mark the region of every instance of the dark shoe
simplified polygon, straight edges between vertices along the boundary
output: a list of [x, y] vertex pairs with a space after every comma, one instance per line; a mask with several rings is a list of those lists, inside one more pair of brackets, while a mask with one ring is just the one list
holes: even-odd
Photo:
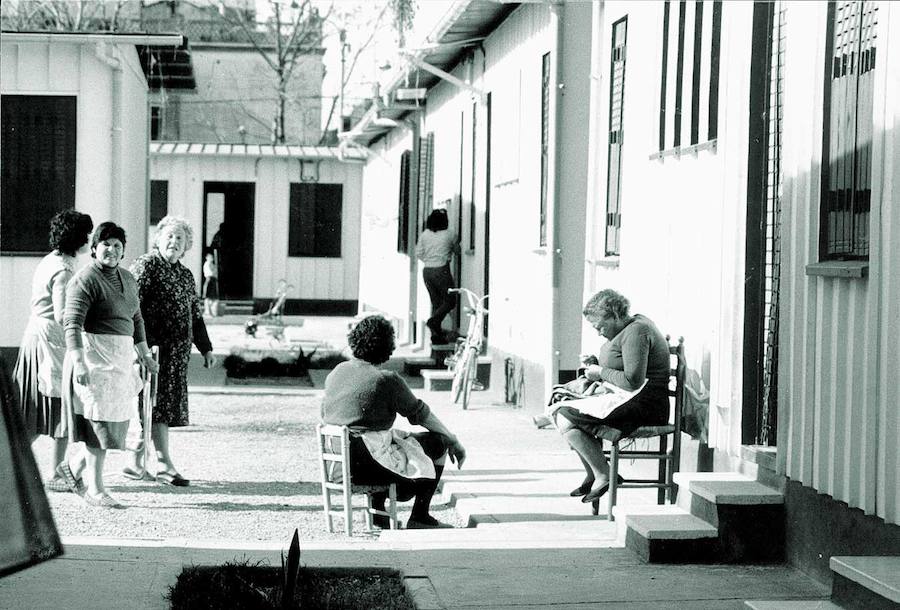
[[190, 485], [190, 481], [182, 477], [180, 474], [176, 473], [161, 472], [156, 474], [156, 481], [162, 484], [179, 487], [186, 487]]
[[454, 526], [439, 521], [429, 515], [425, 517], [410, 518], [407, 522], [406, 529], [429, 529], [450, 528], [454, 528]]
[[583, 496], [589, 493], [594, 482], [593, 478], [585, 479], [583, 483], [578, 487], [572, 490], [569, 495], [573, 497]]
[[[582, 503], [591, 503], [603, 496], [607, 492], [609, 488], [609, 484], [608, 482], [595, 490], [591, 491], [585, 495], [582, 499]], [[623, 481], [624, 483], [624, 478], [617, 474], [617, 480], [620, 485]]]
[[373, 527], [381, 529], [390, 529], [390, 518], [386, 516], [382, 515], [373, 515], [372, 521], [373, 523]]

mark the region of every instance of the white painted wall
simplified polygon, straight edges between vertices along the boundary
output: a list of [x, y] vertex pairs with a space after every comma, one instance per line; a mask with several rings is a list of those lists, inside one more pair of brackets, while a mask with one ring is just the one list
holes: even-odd
[[295, 158], [254, 157], [200, 154], [192, 155], [152, 154], [151, 159], [151, 179], [168, 181], [168, 213], [186, 218], [194, 228], [197, 245], [182, 260], [192, 273], [200, 286], [202, 259], [200, 240], [203, 224], [203, 195], [204, 181], [250, 182], [255, 184], [255, 193], [253, 295], [257, 298], [272, 298], [281, 279], [287, 279], [294, 287], [287, 297], [292, 299], [357, 300], [359, 292], [360, 242], [362, 183], [362, 165], [357, 163], [343, 163], [336, 160], [323, 160], [319, 166], [319, 183], [343, 184], [341, 258], [288, 257], [288, 242], [290, 182], [300, 182], [300, 161]]
[[[113, 164], [112, 155], [113, 69], [96, 57], [94, 44], [18, 43], [5, 42], [0, 49], [0, 93], [31, 95], [72, 95], [77, 97], [77, 131], [75, 209], [91, 215], [95, 225], [110, 219], [123, 226], [128, 237], [125, 265], [145, 250], [146, 218], [146, 161], [148, 137], [146, 96], [147, 88], [134, 46], [118, 44], [115, 50], [122, 63], [121, 115], [125, 128], [122, 138], [123, 145], [119, 161], [122, 169], [120, 206], [112, 206], [110, 168]], [[0, 308], [3, 312], [3, 323], [0, 327], [0, 346], [18, 346], [28, 318], [31, 279], [40, 257], [2, 256], [0, 260]]]
[[900, 164], [900, 10], [889, 1], [878, 4], [878, 64], [875, 69], [870, 260], [867, 278], [850, 279], [806, 275], [806, 265], [818, 262], [818, 213], [821, 189], [823, 102], [822, 66], [825, 60], [826, 5], [817, 3], [789, 2], [787, 6], [787, 31], [784, 121], [784, 235], [788, 235], [782, 256], [781, 335], [780, 339], [778, 469], [789, 477], [830, 496], [893, 523], [900, 523], [900, 452], [896, 438], [900, 425], [900, 392], [896, 383], [900, 349], [900, 269], [900, 207], [896, 198]]

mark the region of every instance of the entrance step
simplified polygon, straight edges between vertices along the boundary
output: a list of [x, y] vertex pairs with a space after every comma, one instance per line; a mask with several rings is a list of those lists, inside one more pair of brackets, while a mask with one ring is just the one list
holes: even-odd
[[626, 518], [626, 545], [636, 551], [643, 560], [654, 563], [685, 562], [743, 563], [783, 562], [785, 530], [784, 497], [780, 492], [738, 473], [678, 473], [675, 480], [679, 484], [678, 507], [682, 514], [630, 515]]
[[[434, 391], [448, 391], [451, 389], [454, 372], [446, 369], [422, 369], [420, 373], [424, 381], [424, 389]], [[491, 358], [487, 356], [481, 356], [478, 358], [476, 378], [481, 385], [483, 390], [489, 386], [490, 376]]]
[[834, 575], [832, 594], [832, 600], [846, 608], [861, 608], [900, 609], [900, 556], [832, 556], [829, 563]]
[[748, 609], [757, 610], [840, 610], [844, 608], [829, 600], [825, 599], [823, 600], [749, 600], [745, 601], [745, 605]]
[[252, 316], [254, 313], [254, 302], [251, 300], [227, 300], [219, 302], [223, 311], [221, 315], [243, 315]]

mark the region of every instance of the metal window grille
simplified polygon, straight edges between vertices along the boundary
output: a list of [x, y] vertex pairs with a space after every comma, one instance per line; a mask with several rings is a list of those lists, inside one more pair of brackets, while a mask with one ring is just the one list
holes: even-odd
[[626, 60], [627, 16], [614, 23], [612, 29], [610, 83], [608, 160], [607, 185], [606, 243], [605, 252], [607, 256], [619, 255], [620, 246], [621, 212], [621, 183], [623, 132], [623, 117]]
[[825, 85], [825, 113], [823, 140], [822, 196], [820, 218], [820, 260], [866, 260], [869, 255], [869, 223], [871, 198], [872, 126], [874, 71], [876, 59], [878, 11], [877, 3], [872, 1], [846, 1], [828, 4], [828, 45]]
[[550, 53], [545, 53], [542, 58], [541, 99], [541, 146], [540, 150], [541, 160], [540, 193], [539, 246], [547, 246], [547, 213], [549, 160], [550, 100]]
[[781, 251], [780, 223], [782, 191], [781, 159], [783, 118], [783, 75], [785, 52], [785, 32], [786, 9], [781, 1], [775, 3], [770, 42], [771, 46], [768, 85], [767, 177], [766, 181], [764, 306], [766, 314], [763, 321], [764, 355], [762, 406], [762, 423], [760, 433], [760, 444], [773, 445], [777, 435], [778, 335], [778, 321]]

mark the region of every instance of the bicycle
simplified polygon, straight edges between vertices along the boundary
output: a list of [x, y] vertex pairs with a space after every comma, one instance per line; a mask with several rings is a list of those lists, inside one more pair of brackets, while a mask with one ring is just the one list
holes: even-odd
[[451, 389], [451, 396], [454, 403], [458, 403], [462, 398], [462, 409], [467, 410], [469, 402], [470, 394], [474, 386], [480, 386], [476, 380], [478, 359], [483, 344], [484, 326], [485, 316], [489, 311], [483, 306], [489, 295], [479, 297], [473, 292], [465, 288], [449, 289], [450, 293], [458, 293], [464, 295], [467, 301], [465, 312], [470, 317], [467, 332], [465, 338], [458, 338], [454, 354], [448, 357], [445, 362], [454, 373]]

